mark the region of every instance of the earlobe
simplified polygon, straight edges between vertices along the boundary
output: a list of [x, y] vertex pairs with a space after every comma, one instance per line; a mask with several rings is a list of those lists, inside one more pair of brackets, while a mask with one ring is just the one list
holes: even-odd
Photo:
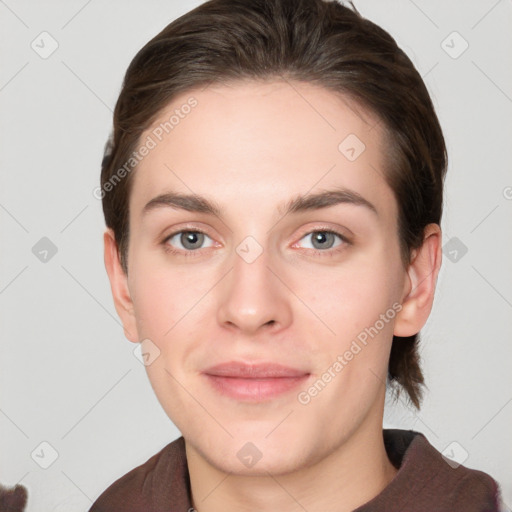
[[109, 279], [115, 307], [118, 314], [122, 322], [125, 335], [128, 340], [135, 342], [139, 341], [137, 334], [133, 304], [128, 285], [128, 278], [121, 266], [118, 247], [112, 229], [108, 228], [104, 234], [104, 260], [105, 266]]
[[402, 302], [402, 309], [396, 317], [394, 335], [401, 337], [413, 336], [418, 333], [425, 324], [432, 309], [437, 279], [442, 259], [441, 236], [441, 230], [438, 224], [430, 224], [425, 227], [423, 243], [421, 247], [413, 251], [404, 286]]

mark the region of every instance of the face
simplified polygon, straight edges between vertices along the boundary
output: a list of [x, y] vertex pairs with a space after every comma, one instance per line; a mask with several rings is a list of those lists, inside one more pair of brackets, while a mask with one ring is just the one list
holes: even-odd
[[[385, 143], [380, 127], [371, 115], [334, 93], [310, 84], [277, 82], [265, 83], [245, 82], [190, 92], [177, 97], [141, 139], [157, 142], [136, 168], [130, 200], [130, 232], [127, 285], [133, 306], [133, 341], [149, 340], [154, 359], [146, 370], [159, 402], [186, 439], [188, 448], [225, 472], [283, 473], [316, 463], [360, 431], [381, 431], [383, 401], [388, 360], [395, 323], [403, 296], [406, 272], [400, 261], [396, 199], [383, 177]], [[177, 108], [181, 114], [167, 135], [161, 128]], [[193, 96], [195, 107], [180, 110]]]

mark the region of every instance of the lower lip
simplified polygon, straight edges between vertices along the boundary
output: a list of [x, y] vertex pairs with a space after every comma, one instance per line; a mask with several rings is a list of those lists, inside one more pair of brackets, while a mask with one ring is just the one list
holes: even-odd
[[220, 376], [205, 374], [213, 388], [217, 391], [222, 394], [238, 400], [251, 401], [261, 401], [268, 400], [290, 391], [305, 383], [310, 375], [305, 375], [297, 377], [283, 377], [254, 379], [249, 379]]

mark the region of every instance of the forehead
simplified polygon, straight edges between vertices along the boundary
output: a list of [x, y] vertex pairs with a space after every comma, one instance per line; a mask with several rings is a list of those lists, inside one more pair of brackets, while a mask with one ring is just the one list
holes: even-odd
[[396, 215], [393, 195], [384, 178], [384, 142], [381, 127], [373, 115], [346, 97], [316, 85], [289, 81], [259, 82], [246, 81], [220, 85], [215, 84], [203, 89], [192, 90], [179, 95], [161, 111], [157, 119], [142, 135], [141, 142], [152, 139], [154, 147], [137, 166], [131, 200], [131, 211], [142, 210], [147, 201], [166, 190], [214, 197], [217, 203], [256, 209], [284, 202], [294, 195], [335, 187], [344, 187], [355, 191], [387, 210], [390, 218]]

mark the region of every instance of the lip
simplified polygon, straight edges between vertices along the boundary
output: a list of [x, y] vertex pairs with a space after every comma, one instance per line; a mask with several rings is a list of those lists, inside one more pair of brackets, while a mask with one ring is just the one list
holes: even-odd
[[249, 364], [241, 362], [232, 361], [210, 367], [203, 372], [212, 387], [219, 393], [237, 400], [250, 401], [255, 402], [269, 400], [292, 390], [309, 378], [310, 372], [270, 362], [266, 362]]

